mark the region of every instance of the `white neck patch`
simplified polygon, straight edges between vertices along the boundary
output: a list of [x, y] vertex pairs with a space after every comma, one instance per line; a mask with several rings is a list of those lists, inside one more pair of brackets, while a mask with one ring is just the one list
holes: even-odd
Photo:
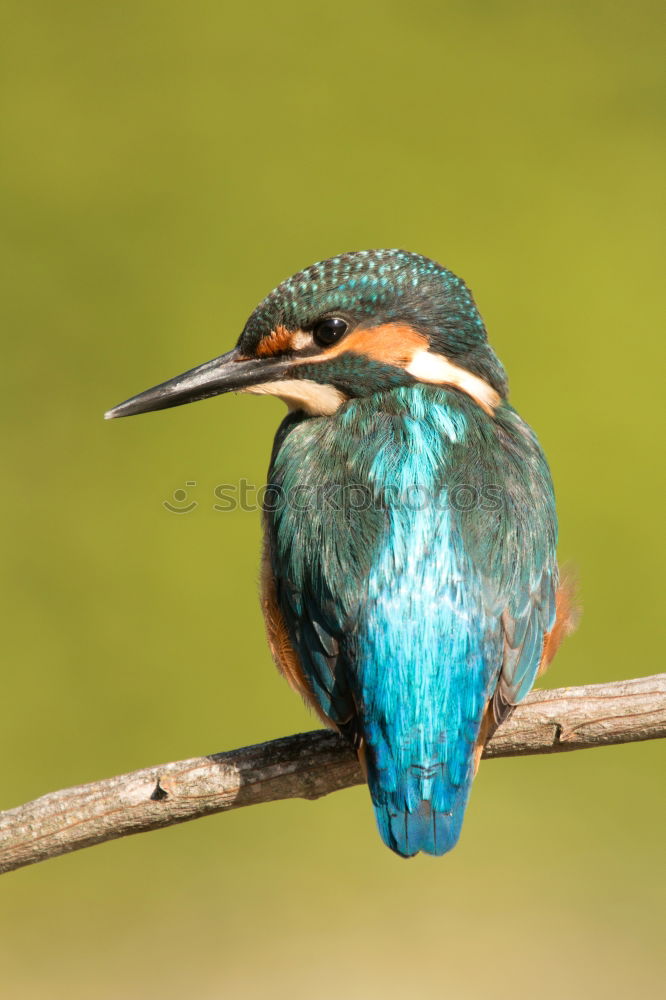
[[419, 381], [439, 385], [450, 385], [463, 391], [476, 401], [491, 417], [500, 402], [500, 395], [485, 380], [454, 364], [443, 356], [426, 350], [417, 350], [406, 368], [407, 372]]
[[309, 379], [295, 379], [269, 382], [251, 386], [242, 391], [254, 394], [264, 394], [276, 396], [284, 401], [290, 410], [302, 410], [311, 415], [332, 415], [347, 400], [346, 396], [332, 385], [323, 384]]

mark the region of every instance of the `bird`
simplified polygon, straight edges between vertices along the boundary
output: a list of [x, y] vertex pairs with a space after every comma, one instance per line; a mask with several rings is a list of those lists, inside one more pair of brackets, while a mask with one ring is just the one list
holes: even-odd
[[403, 249], [349, 251], [309, 266], [278, 285], [254, 308], [233, 350], [128, 399], [104, 415], [118, 418], [177, 406], [230, 392], [277, 396], [289, 408], [276, 433], [268, 473], [261, 578], [261, 602], [270, 650], [283, 676], [320, 718], [354, 747], [368, 785], [381, 839], [397, 856], [444, 855], [456, 845], [483, 748], [549, 664], [575, 619], [572, 587], [559, 572], [556, 553], [558, 528], [551, 473], [535, 433], [509, 403], [507, 374], [488, 341], [485, 325], [466, 282], [432, 259]]

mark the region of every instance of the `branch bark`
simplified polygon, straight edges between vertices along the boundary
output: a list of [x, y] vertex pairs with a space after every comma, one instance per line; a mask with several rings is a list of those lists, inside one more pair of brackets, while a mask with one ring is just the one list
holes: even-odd
[[[24, 805], [0, 813], [0, 873], [8, 871], [123, 836], [148, 831], [248, 805], [296, 797], [312, 799], [364, 782], [354, 752], [334, 733], [324, 730], [295, 735], [259, 745], [166, 764], [48, 794]], [[532, 692], [499, 729], [484, 750], [484, 758], [559, 752], [666, 737], [666, 673], [622, 682]]]

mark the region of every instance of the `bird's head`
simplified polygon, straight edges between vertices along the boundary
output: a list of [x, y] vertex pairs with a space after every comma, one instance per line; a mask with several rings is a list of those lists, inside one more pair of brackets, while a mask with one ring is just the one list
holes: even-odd
[[111, 418], [162, 409], [233, 391], [269, 394], [283, 398], [290, 407], [314, 415], [332, 414], [347, 400], [418, 383], [452, 386], [470, 396], [490, 414], [507, 394], [506, 374], [488, 342], [485, 328], [467, 285], [459, 278], [429, 258], [399, 250], [370, 250], [343, 254], [310, 267], [283, 282], [262, 301], [249, 318], [234, 350], [127, 400], [105, 414]]

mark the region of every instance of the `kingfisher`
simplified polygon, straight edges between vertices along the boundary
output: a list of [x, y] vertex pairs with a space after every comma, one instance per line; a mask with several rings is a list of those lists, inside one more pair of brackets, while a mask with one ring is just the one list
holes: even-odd
[[279, 284], [252, 312], [233, 350], [130, 398], [105, 414], [110, 419], [168, 408], [229, 392], [277, 395], [289, 409], [277, 431], [270, 461], [264, 513], [261, 601], [270, 649], [281, 673], [314, 711], [353, 746], [365, 773], [381, 838], [398, 856], [443, 855], [457, 843], [470, 790], [485, 744], [548, 665], [572, 622], [571, 587], [558, 579], [556, 504], [548, 464], [534, 432], [509, 404], [507, 374], [488, 341], [483, 319], [465, 282], [432, 259], [394, 248], [344, 253], [311, 266]]

